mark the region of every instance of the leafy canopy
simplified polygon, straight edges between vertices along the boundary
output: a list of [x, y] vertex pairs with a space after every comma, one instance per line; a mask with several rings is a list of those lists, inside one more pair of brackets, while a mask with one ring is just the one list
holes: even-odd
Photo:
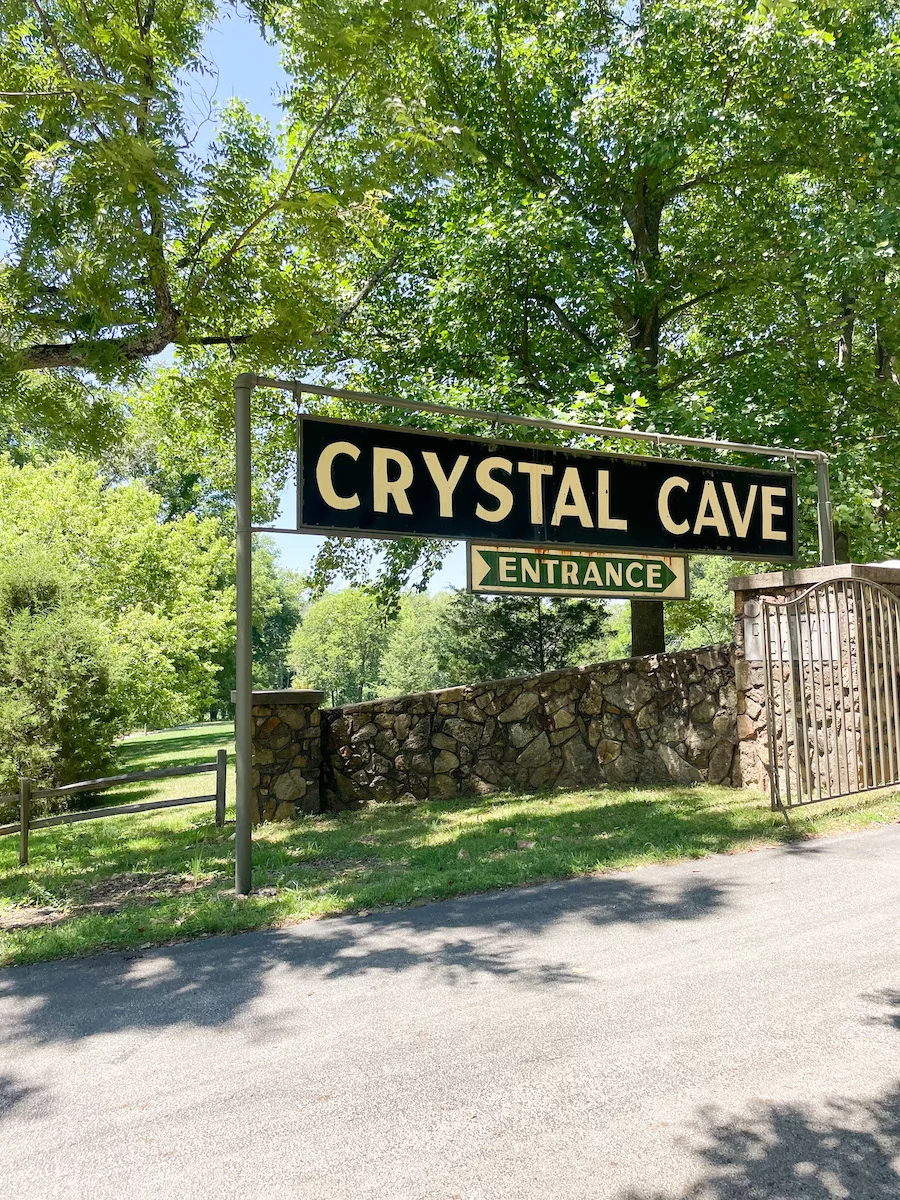
[[[731, 0], [657, 0], [637, 6], [586, 0], [381, 4], [302, 1], [265, 9], [287, 51], [286, 64], [299, 85], [288, 105], [300, 113], [306, 89], [327, 66], [379, 122], [345, 129], [353, 162], [378, 138], [414, 164], [385, 199], [384, 245], [397, 248], [400, 269], [386, 278], [343, 335], [343, 377], [384, 390], [531, 413], [575, 415], [612, 424], [836, 451], [836, 510], [859, 555], [877, 554], [897, 540], [897, 466], [890, 441], [898, 397], [897, 253], [900, 146], [900, 43], [897, 7], [886, 0], [757, 3], [755, 7]], [[805, 556], [814, 552], [812, 473], [801, 468]], [[340, 67], [340, 49], [365, 43], [367, 62]]]
[[332, 706], [358, 702], [376, 695], [381, 658], [388, 636], [383, 612], [379, 608], [374, 597], [363, 589], [349, 588], [342, 591], [326, 594], [308, 606], [290, 642], [288, 660], [295, 673], [294, 685], [324, 690]]
[[46, 466], [30, 464], [19, 468], [0, 458], [0, 562], [27, 562], [39, 551], [50, 553], [69, 583], [66, 603], [84, 610], [101, 623], [115, 652], [128, 721], [159, 726], [177, 723], [201, 715], [217, 692], [218, 657], [233, 640], [233, 551], [215, 521], [188, 516], [165, 523], [159, 521], [160, 501], [139, 481], [109, 488], [93, 464], [68, 456]]
[[[0, 398], [5, 399], [7, 444], [27, 440], [43, 427], [49, 437], [62, 424], [84, 450], [116, 439], [123, 401], [111, 385], [140, 383], [147, 362], [170, 346], [180, 352], [181, 373], [197, 376], [207, 443], [226, 445], [230, 383], [240, 369], [299, 371], [304, 354], [350, 320], [385, 264], [379, 241], [379, 188], [398, 172], [393, 158], [348, 163], [338, 134], [361, 115], [350, 103], [344, 81], [325, 70], [277, 132], [238, 100], [215, 106], [213, 67], [204, 54], [204, 39], [218, 13], [213, 0], [107, 0], [101, 7], [76, 0], [0, 0], [0, 334]], [[33, 371], [54, 372], [52, 384], [16, 376]]]
[[579, 663], [584, 646], [597, 640], [605, 626], [604, 604], [595, 600], [505, 596], [489, 597], [457, 591], [447, 612], [442, 654], [446, 673], [453, 684], [465, 684], [487, 680], [530, 675]]

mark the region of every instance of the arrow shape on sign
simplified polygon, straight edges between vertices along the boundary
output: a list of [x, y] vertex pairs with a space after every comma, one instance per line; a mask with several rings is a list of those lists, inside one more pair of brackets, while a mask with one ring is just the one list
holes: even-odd
[[[542, 594], [562, 594], [571, 593], [607, 595], [662, 596], [679, 580], [679, 574], [663, 557], [610, 555], [603, 553], [586, 554], [577, 552], [528, 550], [517, 548], [476, 546], [470, 544], [469, 551], [471, 587], [475, 590], [521, 591]], [[679, 558], [675, 564], [681, 568], [681, 580], [685, 583], [686, 567]]]

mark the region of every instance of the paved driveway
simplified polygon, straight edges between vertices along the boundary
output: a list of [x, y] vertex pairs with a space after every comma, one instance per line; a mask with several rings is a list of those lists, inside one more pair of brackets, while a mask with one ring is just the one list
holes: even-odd
[[896, 1200], [900, 1193], [900, 826], [766, 851], [468, 898], [366, 917], [311, 922], [293, 928], [0, 973], [0, 1194], [21, 1200], [227, 1197], [335, 1200], [671, 1200], [675, 1197]]

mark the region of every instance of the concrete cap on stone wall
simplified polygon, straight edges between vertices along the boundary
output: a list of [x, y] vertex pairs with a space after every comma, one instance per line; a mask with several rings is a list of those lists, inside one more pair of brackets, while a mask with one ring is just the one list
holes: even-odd
[[733, 578], [728, 583], [728, 587], [735, 592], [766, 590], [782, 587], [811, 586], [819, 583], [853, 579], [861, 579], [888, 585], [900, 585], [900, 564], [893, 563], [841, 564], [758, 574]]
[[[308, 689], [292, 689], [264, 690], [254, 690], [252, 694], [252, 705], [306, 705], [312, 707], [319, 707], [325, 695], [324, 691]], [[232, 691], [231, 696], [232, 703], [236, 703], [236, 692]]]

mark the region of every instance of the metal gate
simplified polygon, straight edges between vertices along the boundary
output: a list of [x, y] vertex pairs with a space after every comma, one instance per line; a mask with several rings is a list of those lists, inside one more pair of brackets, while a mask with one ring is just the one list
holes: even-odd
[[773, 808], [783, 809], [900, 783], [900, 600], [882, 586], [866, 580], [850, 579], [818, 584], [791, 600], [764, 598], [760, 601], [765, 658], [769, 760]]

